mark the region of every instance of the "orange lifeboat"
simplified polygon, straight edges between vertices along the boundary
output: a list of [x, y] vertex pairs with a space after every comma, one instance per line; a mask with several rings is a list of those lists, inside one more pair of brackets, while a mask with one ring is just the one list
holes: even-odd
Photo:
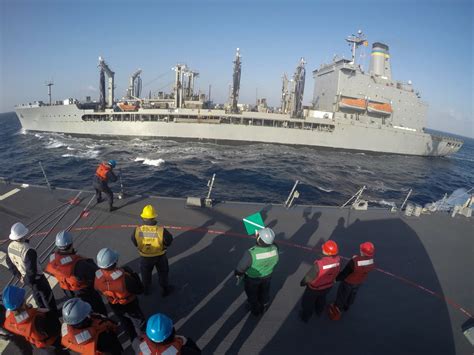
[[389, 115], [393, 112], [392, 107], [389, 103], [385, 103], [369, 102], [368, 105], [367, 110], [372, 113], [382, 114], [383, 115]]
[[349, 109], [360, 111], [365, 111], [367, 103], [365, 99], [361, 99], [345, 97], [340, 98], [339, 106], [340, 108], [344, 108]]
[[121, 102], [117, 104], [119, 108], [123, 111], [128, 112], [133, 111], [137, 111], [139, 107], [138, 104], [130, 104], [123, 102]]

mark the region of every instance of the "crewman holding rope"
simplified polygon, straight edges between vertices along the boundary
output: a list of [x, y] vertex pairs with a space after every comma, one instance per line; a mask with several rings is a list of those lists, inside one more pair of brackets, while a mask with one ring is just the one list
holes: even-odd
[[57, 312], [41, 308], [35, 308], [27, 304], [25, 299], [26, 291], [22, 288], [10, 285], [5, 288], [2, 295], [3, 303], [6, 309], [6, 312], [2, 326], [6, 330], [11, 334], [15, 334], [22, 337], [28, 341], [34, 349], [39, 349], [49, 353], [54, 352], [54, 348], [60, 346], [60, 324], [58, 318]]
[[62, 337], [61, 343], [66, 348], [76, 353], [85, 354], [122, 354], [123, 350], [117, 334], [117, 324], [105, 317], [95, 313], [91, 313], [91, 306], [87, 303], [78, 298], [72, 298], [63, 305], [62, 313], [64, 322], [61, 329]]
[[256, 232], [256, 245], [248, 250], [243, 256], [234, 272], [237, 278], [244, 277], [244, 286], [246, 294], [248, 298], [248, 304], [253, 315], [258, 316], [265, 312], [269, 306], [270, 296], [270, 286], [272, 273], [279, 260], [278, 250], [278, 246], [274, 243], [275, 235], [272, 229], [268, 228], [264, 228]]
[[119, 255], [114, 250], [107, 248], [102, 248], [97, 255], [97, 264], [100, 268], [96, 273], [94, 288], [103, 294], [106, 298], [110, 306], [120, 321], [122, 325], [132, 341], [137, 337], [137, 331], [141, 333], [145, 323], [145, 318], [141, 310], [138, 302], [137, 295], [143, 293], [143, 285], [138, 275], [129, 268], [125, 267], [117, 267]]
[[109, 181], [113, 182], [117, 182], [117, 177], [113, 171], [116, 166], [116, 160], [108, 160], [110, 161], [100, 163], [97, 168], [93, 180], [93, 184], [96, 194], [97, 204], [103, 201], [101, 194], [103, 192], [106, 196], [108, 200], [109, 206], [109, 211], [113, 211], [117, 209], [113, 205], [113, 193], [108, 184]]
[[360, 285], [365, 281], [368, 275], [375, 267], [374, 260], [375, 248], [372, 242], [365, 242], [360, 245], [360, 255], [354, 255], [337, 277], [336, 280], [341, 281], [337, 293], [336, 301], [328, 307], [329, 315], [332, 320], [339, 320], [343, 312], [347, 312], [354, 301]]
[[174, 326], [172, 320], [164, 314], [158, 313], [153, 315], [147, 320], [146, 333], [140, 337], [139, 348], [137, 352], [141, 355], [156, 354], [180, 354], [184, 355], [201, 354], [201, 351], [192, 339], [180, 335], [176, 335]]
[[340, 269], [340, 258], [338, 255], [338, 247], [335, 241], [329, 240], [322, 245], [322, 255], [315, 260], [313, 265], [300, 283], [301, 286], [306, 286], [306, 288], [302, 298], [302, 307], [300, 313], [301, 321], [308, 322], [313, 313], [314, 309], [319, 317], [323, 313], [326, 303], [326, 296], [333, 286]]
[[77, 254], [73, 246], [73, 238], [72, 234], [66, 231], [61, 231], [56, 235], [55, 244], [57, 249], [54, 253], [50, 255], [49, 261], [44, 271], [50, 274], [56, 278], [60, 287], [69, 298], [78, 297], [90, 304], [94, 312], [107, 316], [107, 311], [100, 295], [94, 288], [95, 273], [99, 269], [92, 259], [85, 258]]
[[158, 273], [160, 285], [162, 289], [162, 296], [165, 297], [170, 293], [172, 289], [168, 281], [169, 266], [166, 251], [167, 247], [171, 245], [173, 238], [170, 232], [162, 226], [157, 225], [157, 213], [152, 205], [146, 205], [143, 209], [140, 215], [144, 223], [140, 226], [136, 227], [131, 237], [132, 242], [137, 248], [140, 255], [140, 269], [142, 280], [144, 287], [144, 295], [151, 294], [152, 274], [153, 269], [155, 266]]
[[43, 272], [35, 249], [29, 245], [29, 241], [25, 238], [29, 232], [28, 228], [24, 226], [21, 222], [16, 222], [11, 228], [11, 232], [9, 236], [10, 242], [6, 259], [7, 265], [14, 276], [19, 278], [21, 282], [31, 287], [33, 296], [36, 303], [39, 308], [45, 308], [57, 312], [57, 306], [50, 286]]

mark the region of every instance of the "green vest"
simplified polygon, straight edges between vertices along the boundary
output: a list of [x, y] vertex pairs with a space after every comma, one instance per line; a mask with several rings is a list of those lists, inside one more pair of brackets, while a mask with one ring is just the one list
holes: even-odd
[[272, 273], [274, 268], [279, 261], [278, 250], [275, 244], [267, 247], [255, 246], [249, 249], [250, 254], [252, 258], [252, 263], [250, 267], [246, 272], [246, 275], [251, 278], [262, 278], [267, 276]]

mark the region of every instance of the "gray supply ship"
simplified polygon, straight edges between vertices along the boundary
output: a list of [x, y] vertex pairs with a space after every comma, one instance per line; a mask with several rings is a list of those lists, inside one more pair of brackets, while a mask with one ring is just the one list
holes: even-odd
[[143, 136], [241, 142], [257, 142], [312, 146], [350, 150], [425, 156], [446, 156], [459, 150], [463, 142], [457, 139], [425, 133], [427, 104], [422, 101], [419, 93], [414, 90], [411, 82], [400, 82], [392, 80], [389, 47], [383, 43], [373, 42], [369, 72], [365, 72], [356, 62], [357, 47], [368, 45], [364, 36], [360, 30], [357, 35], [350, 36], [345, 40], [352, 46], [352, 59], [334, 58], [333, 62], [313, 71], [314, 85], [313, 101], [311, 106], [302, 106], [305, 83], [305, 62], [302, 58], [292, 78], [283, 75], [281, 107], [277, 109], [268, 108], [266, 99], [259, 99], [256, 106], [238, 104], [241, 74], [241, 56], [238, 48], [235, 59], [232, 85], [228, 104], [220, 106], [212, 105], [209, 95], [195, 93], [194, 84], [199, 74], [182, 64], [175, 65], [175, 82], [173, 93], [159, 92], [155, 97], [141, 98], [141, 69], [132, 75], [127, 93], [122, 100], [114, 100], [114, 73], [103, 59], [99, 56], [100, 80], [100, 98], [98, 102], [91, 102], [90, 97], [84, 102], [71, 99], [51, 103], [51, 83], [47, 83], [49, 90], [49, 104], [38, 102], [16, 106], [16, 113], [24, 129], [34, 131], [62, 132], [69, 134], [122, 136]]

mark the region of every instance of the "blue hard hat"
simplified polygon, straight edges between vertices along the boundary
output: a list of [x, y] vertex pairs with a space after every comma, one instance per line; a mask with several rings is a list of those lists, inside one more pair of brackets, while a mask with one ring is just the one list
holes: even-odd
[[147, 337], [154, 342], [162, 342], [168, 338], [172, 334], [173, 328], [173, 323], [171, 319], [165, 315], [160, 313], [157, 313], [149, 318], [147, 322], [146, 333]]
[[61, 231], [56, 235], [55, 244], [56, 246], [61, 249], [62, 248], [66, 248], [73, 244], [73, 238], [72, 234], [66, 231]]
[[62, 309], [62, 314], [64, 322], [69, 325], [76, 325], [80, 323], [86, 319], [90, 314], [92, 309], [90, 304], [81, 300], [80, 298], [72, 298], [65, 302]]
[[115, 168], [116, 166], [116, 161], [114, 160], [109, 160], [108, 163], [112, 168]]
[[111, 249], [107, 248], [103, 248], [98, 252], [97, 257], [97, 265], [101, 268], [108, 268], [112, 266], [113, 264], [117, 263], [119, 256], [117, 252]]
[[10, 285], [11, 286], [6, 287], [3, 292], [3, 302], [6, 309], [12, 311], [17, 309], [24, 303], [26, 291], [22, 288]]

